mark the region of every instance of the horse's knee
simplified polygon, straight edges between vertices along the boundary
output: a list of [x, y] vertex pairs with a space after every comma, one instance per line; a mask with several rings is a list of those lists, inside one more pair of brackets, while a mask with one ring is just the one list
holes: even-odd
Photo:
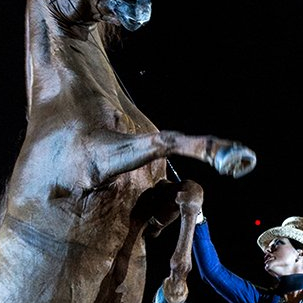
[[187, 180], [182, 182], [183, 183], [176, 197], [176, 203], [179, 204], [181, 214], [184, 213], [191, 215], [199, 214], [198, 213], [199, 211], [202, 206], [204, 193], [203, 189], [199, 184], [195, 182], [190, 180]]

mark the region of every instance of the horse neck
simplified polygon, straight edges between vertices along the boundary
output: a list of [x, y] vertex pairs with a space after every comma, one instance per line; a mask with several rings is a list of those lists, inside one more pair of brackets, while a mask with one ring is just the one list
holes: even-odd
[[[73, 32], [67, 21], [70, 17], [65, 14], [66, 20], [63, 20], [59, 20], [52, 15], [49, 5], [47, 0], [28, 0], [26, 11], [26, 81], [28, 101], [28, 115], [30, 115], [34, 106], [44, 98], [46, 94], [50, 92], [50, 87], [59, 87], [62, 85], [62, 78], [59, 77], [60, 70], [70, 70], [74, 64], [77, 66], [78, 71], [81, 70], [81, 64], [75, 61], [67, 67], [68, 61], [73, 60], [71, 45], [78, 47], [87, 55], [86, 59], [91, 61], [91, 65], [94, 60], [101, 60], [99, 66], [103, 67], [103, 74], [110, 75], [110, 79], [114, 79], [113, 72], [100, 37], [97, 27], [97, 23], [92, 23], [89, 25], [76, 28]], [[70, 15], [79, 13], [74, 11], [69, 13]], [[97, 73], [96, 69], [91, 69], [92, 73]], [[45, 99], [51, 100], [52, 98]]]

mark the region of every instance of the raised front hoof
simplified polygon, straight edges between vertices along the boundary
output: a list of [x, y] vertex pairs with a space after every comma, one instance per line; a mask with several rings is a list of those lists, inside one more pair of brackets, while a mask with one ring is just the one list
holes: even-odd
[[220, 148], [216, 154], [214, 161], [214, 166], [218, 172], [222, 175], [231, 175], [235, 178], [239, 178], [247, 174], [253, 170], [256, 165], [256, 154], [251, 150], [245, 147], [241, 146], [233, 145], [234, 146], [224, 147]]

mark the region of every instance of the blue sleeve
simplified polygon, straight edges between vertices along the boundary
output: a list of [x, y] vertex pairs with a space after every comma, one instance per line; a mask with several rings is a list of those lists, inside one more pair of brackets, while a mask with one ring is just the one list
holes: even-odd
[[164, 295], [163, 290], [163, 285], [160, 286], [162, 287], [159, 287], [154, 298], [153, 299], [152, 303], [168, 303]]
[[202, 280], [208, 283], [219, 294], [231, 303], [247, 303], [268, 302], [272, 302], [273, 297], [263, 293], [249, 281], [239, 277], [230, 271], [221, 264], [214, 246], [211, 241], [207, 222], [204, 223], [196, 225], [193, 246], [193, 252]]

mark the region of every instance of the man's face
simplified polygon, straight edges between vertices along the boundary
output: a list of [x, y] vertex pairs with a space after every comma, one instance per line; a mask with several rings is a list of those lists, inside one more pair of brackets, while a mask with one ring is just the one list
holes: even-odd
[[278, 278], [283, 275], [287, 275], [291, 274], [296, 273], [299, 265], [298, 260], [299, 254], [300, 256], [300, 251], [295, 249], [291, 244], [288, 238], [276, 238], [272, 240], [264, 251], [264, 258], [265, 270], [271, 275]]

